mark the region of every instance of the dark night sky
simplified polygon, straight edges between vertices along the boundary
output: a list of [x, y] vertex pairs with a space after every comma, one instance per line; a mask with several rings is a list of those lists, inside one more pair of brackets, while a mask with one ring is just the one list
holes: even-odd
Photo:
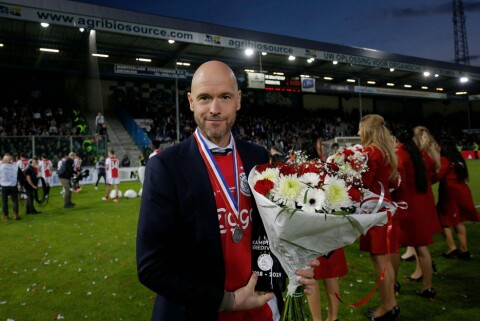
[[[321, 0], [299, 0], [295, 1], [277, 0], [266, 1], [252, 0], [226, 0], [222, 1], [200, 0], [167, 1], [163, 0], [77, 0], [84, 2], [123, 9], [211, 23], [258, 31], [266, 32], [325, 42], [373, 49], [412, 56], [451, 62], [454, 62], [454, 37], [452, 17], [452, 1], [448, 0], [337, 0], [333, 1]], [[480, 66], [480, 1], [471, 1], [465, 0], [464, 4], [470, 60], [471, 65]]]

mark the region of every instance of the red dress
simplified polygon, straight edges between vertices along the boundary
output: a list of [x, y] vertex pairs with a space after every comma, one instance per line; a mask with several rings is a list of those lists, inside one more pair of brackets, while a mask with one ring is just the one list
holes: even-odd
[[397, 149], [398, 163], [398, 170], [401, 176], [401, 182], [400, 186], [394, 193], [394, 197], [397, 202], [404, 201], [408, 204], [408, 209], [398, 209], [395, 215], [399, 224], [399, 244], [402, 246], [424, 246], [433, 244], [433, 234], [441, 232], [441, 227], [438, 221], [433, 192], [431, 188], [430, 180], [435, 172], [435, 164], [427, 153], [422, 153], [426, 167], [428, 180], [427, 192], [421, 193], [416, 190], [414, 167], [413, 163], [408, 152], [403, 148], [403, 144], [400, 144]]
[[439, 191], [439, 196], [437, 205], [437, 209], [441, 225], [446, 227], [451, 226], [457, 226], [459, 223], [467, 220], [476, 222], [480, 220], [477, 210], [475, 207], [470, 188], [465, 182], [459, 182], [452, 163], [445, 157], [441, 157], [441, 169], [437, 176], [440, 182]]
[[340, 277], [345, 276], [348, 272], [346, 260], [343, 247], [338, 249], [334, 250], [328, 258], [324, 256], [319, 257], [320, 265], [314, 268], [314, 279], [317, 280]]
[[[368, 171], [362, 174], [362, 178], [364, 187], [377, 194], [380, 195], [381, 189], [380, 182], [384, 187], [385, 199], [392, 200], [389, 190], [390, 182], [391, 166], [386, 163], [384, 156], [378, 147], [373, 146], [365, 147], [365, 151], [368, 156]], [[388, 225], [386, 224], [382, 226], [374, 226], [368, 231], [366, 235], [361, 235], [360, 240], [360, 250], [368, 252], [371, 254], [378, 255], [390, 253], [399, 253], [398, 239], [398, 224], [396, 223], [395, 214], [390, 235], [390, 251], [388, 251], [387, 244], [387, 231]]]

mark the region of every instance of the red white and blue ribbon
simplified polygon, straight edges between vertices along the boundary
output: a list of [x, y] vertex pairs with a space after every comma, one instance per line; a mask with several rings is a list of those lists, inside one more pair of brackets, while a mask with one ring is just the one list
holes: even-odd
[[238, 218], [239, 212], [239, 194], [238, 171], [239, 173], [238, 164], [238, 157], [236, 148], [235, 141], [233, 141], [233, 151], [234, 167], [235, 187], [236, 195], [234, 196], [231, 192], [228, 185], [204, 139], [199, 131], [198, 127], [193, 134], [199, 148], [200, 153], [205, 162], [208, 170], [216, 181], [217, 185], [220, 189], [228, 206], [230, 207], [236, 218]]

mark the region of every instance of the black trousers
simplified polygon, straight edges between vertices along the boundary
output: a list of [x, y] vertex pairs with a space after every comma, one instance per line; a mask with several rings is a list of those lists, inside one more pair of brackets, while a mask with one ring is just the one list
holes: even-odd
[[34, 206], [34, 190], [32, 189], [27, 189], [26, 192], [27, 196], [26, 213], [27, 214], [32, 214], [36, 212], [36, 210]]
[[9, 214], [8, 207], [8, 196], [11, 196], [12, 200], [13, 210], [14, 214], [18, 214], [18, 191], [17, 186], [2, 186], [2, 208], [4, 216]]
[[96, 186], [98, 186], [100, 180], [103, 176], [103, 178], [106, 185], [106, 173], [101, 173], [103, 174], [98, 174], [97, 180], [96, 183], [95, 187]]

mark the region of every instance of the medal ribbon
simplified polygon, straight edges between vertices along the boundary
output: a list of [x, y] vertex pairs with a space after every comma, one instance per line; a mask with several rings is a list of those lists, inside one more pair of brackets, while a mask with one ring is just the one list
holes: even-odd
[[203, 138], [200, 134], [197, 127], [193, 135], [196, 140], [201, 155], [206, 165], [207, 169], [212, 175], [213, 178], [220, 190], [223, 198], [225, 200], [226, 204], [234, 214], [236, 220], [237, 226], [241, 226], [238, 224], [239, 208], [238, 203], [240, 199], [239, 191], [238, 174], [238, 158], [236, 146], [235, 141], [233, 143], [233, 150], [234, 164], [236, 199], [232, 194], [224, 177], [220, 171], [216, 162], [212, 154]]

